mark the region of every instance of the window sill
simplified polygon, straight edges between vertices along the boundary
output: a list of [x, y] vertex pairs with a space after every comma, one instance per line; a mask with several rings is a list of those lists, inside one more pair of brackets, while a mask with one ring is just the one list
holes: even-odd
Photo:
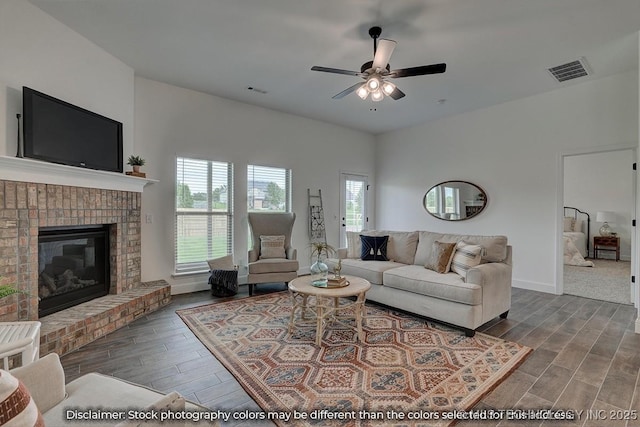
[[176, 278], [186, 277], [199, 275], [210, 274], [210, 270], [200, 270], [196, 271], [182, 272], [177, 272], [172, 274], [171, 277]]

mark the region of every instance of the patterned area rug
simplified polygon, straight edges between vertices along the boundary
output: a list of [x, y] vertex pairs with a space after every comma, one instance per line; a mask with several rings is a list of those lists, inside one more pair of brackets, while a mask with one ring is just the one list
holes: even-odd
[[[337, 425], [344, 426], [393, 425], [449, 425], [443, 418], [455, 410], [468, 410], [512, 372], [532, 350], [524, 346], [479, 333], [470, 339], [460, 331], [405, 314], [371, 305], [366, 305], [366, 317], [363, 326], [367, 342], [359, 343], [355, 330], [338, 323], [327, 326], [321, 347], [315, 346], [315, 326], [297, 326], [289, 337], [288, 326], [292, 303], [286, 291], [176, 311], [200, 340], [231, 372], [266, 413], [273, 416], [282, 416], [279, 412], [308, 419], [295, 421], [294, 425]], [[407, 421], [410, 416], [422, 421]], [[337, 416], [345, 417], [340, 420], [331, 419]], [[286, 424], [273, 420], [278, 425]]]

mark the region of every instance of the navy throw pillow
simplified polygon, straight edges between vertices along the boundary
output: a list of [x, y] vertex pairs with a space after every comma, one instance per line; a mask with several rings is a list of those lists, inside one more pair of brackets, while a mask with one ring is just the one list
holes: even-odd
[[361, 235], [361, 260], [367, 260], [388, 261], [387, 252], [388, 236], [367, 236]]

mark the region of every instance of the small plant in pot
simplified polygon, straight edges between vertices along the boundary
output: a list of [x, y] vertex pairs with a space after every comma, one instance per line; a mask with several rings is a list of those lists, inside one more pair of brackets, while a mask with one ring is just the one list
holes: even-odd
[[128, 159], [127, 163], [133, 167], [133, 171], [137, 173], [141, 172], [140, 171], [140, 167], [144, 165], [146, 160], [139, 156], [133, 155], [131, 155]]

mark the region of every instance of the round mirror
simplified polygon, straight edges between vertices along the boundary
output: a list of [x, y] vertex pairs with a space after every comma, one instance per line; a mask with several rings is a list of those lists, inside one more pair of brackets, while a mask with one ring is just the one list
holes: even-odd
[[425, 195], [423, 201], [423, 205], [429, 214], [440, 219], [452, 221], [466, 220], [479, 214], [485, 207], [488, 201], [486, 193], [479, 187], [471, 183], [464, 181], [447, 181], [438, 184], [429, 189]]

